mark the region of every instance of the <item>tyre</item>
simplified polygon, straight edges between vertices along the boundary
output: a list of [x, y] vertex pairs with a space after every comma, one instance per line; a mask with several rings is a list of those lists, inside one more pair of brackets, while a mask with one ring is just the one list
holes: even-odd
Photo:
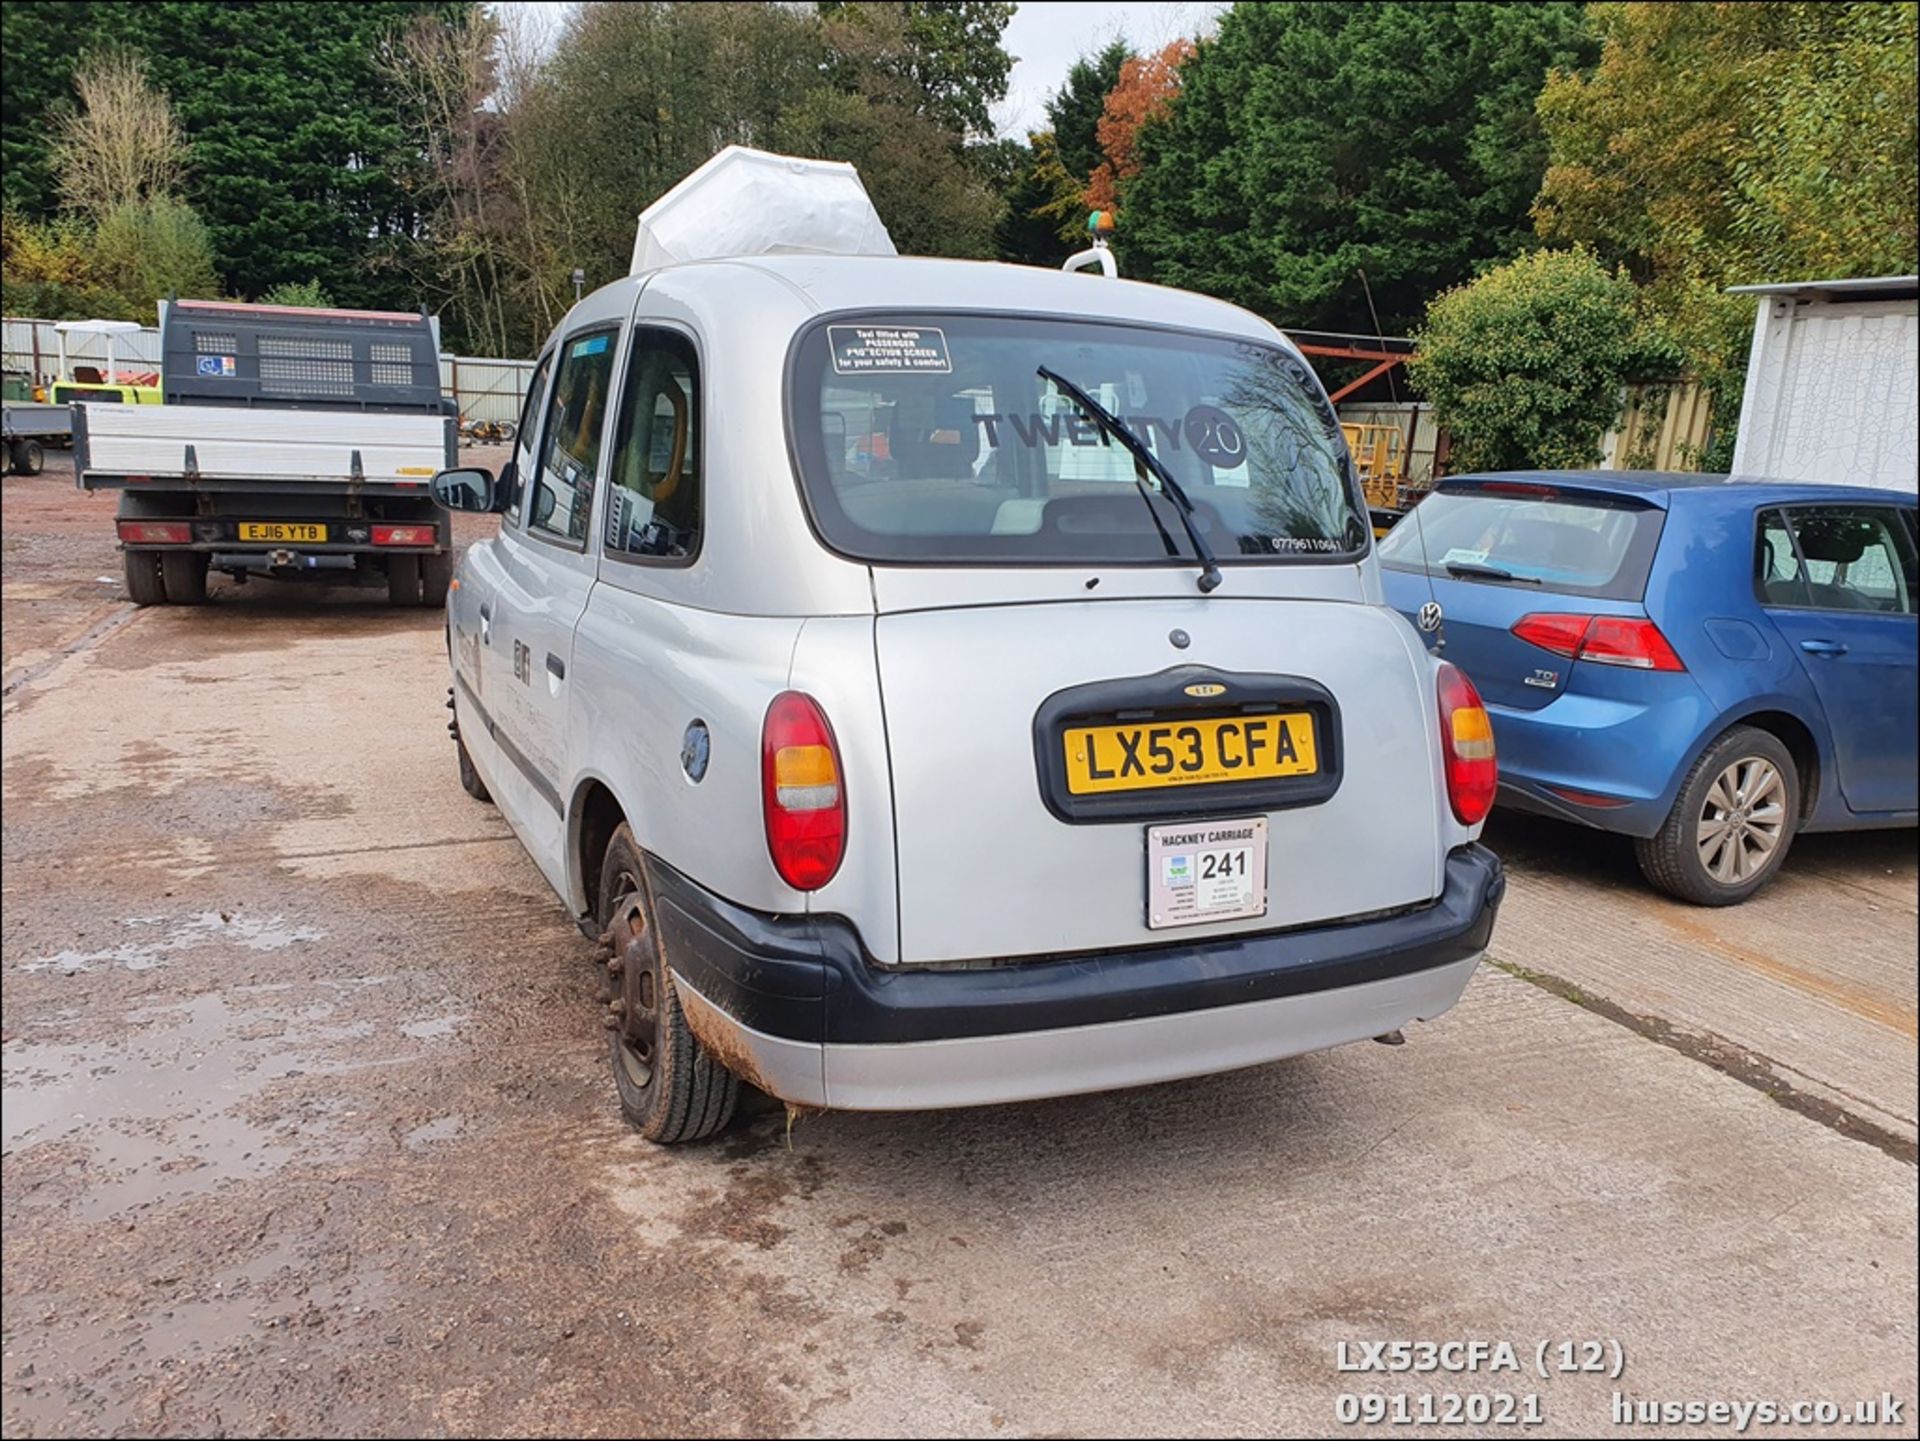
[[179, 605], [197, 605], [206, 602], [210, 557], [206, 552], [179, 551], [161, 553], [161, 570], [167, 602]]
[[412, 555], [400, 556], [389, 556], [387, 563], [389, 604], [397, 606], [419, 605], [421, 592], [421, 576], [419, 558]]
[[1790, 753], [1774, 735], [1753, 727], [1736, 726], [1711, 744], [1689, 771], [1669, 816], [1656, 836], [1635, 840], [1637, 857], [1645, 877], [1659, 890], [1699, 905], [1722, 906], [1742, 902], [1772, 879], [1785, 859], [1798, 826], [1801, 781]]
[[44, 463], [44, 449], [39, 441], [28, 439], [13, 441], [11, 448], [12, 467], [15, 472], [30, 475], [37, 475], [42, 472]]
[[599, 891], [603, 946], [611, 945], [609, 1022], [612, 1070], [622, 1112], [649, 1140], [663, 1144], [703, 1139], [725, 1127], [738, 1101], [739, 1081], [693, 1037], [656, 944], [640, 855], [629, 827], [623, 821], [611, 838], [601, 867]]
[[451, 551], [422, 555], [417, 558], [420, 580], [420, 605], [437, 608], [444, 606], [454, 571], [454, 558]]
[[463, 742], [456, 737], [457, 761], [460, 783], [468, 795], [480, 802], [491, 803], [492, 797], [479, 775]]
[[168, 598], [163, 579], [160, 554], [153, 551], [128, 550], [123, 552], [126, 593], [136, 606], [148, 606], [165, 604]]

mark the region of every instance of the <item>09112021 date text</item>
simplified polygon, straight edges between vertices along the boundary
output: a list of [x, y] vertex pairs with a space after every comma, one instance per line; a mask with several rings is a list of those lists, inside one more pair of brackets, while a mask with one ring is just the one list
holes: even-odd
[[1342, 1393], [1336, 1397], [1335, 1418], [1340, 1425], [1369, 1424], [1436, 1426], [1539, 1426], [1545, 1421], [1540, 1395], [1533, 1393], [1488, 1392], [1482, 1393], [1366, 1393]]

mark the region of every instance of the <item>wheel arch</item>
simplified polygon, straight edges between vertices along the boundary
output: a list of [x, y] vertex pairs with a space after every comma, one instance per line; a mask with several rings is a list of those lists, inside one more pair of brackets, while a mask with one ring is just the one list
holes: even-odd
[[1793, 712], [1779, 707], [1768, 707], [1748, 711], [1726, 718], [1713, 736], [1707, 738], [1701, 750], [1735, 726], [1750, 726], [1772, 735], [1786, 747], [1795, 764], [1800, 788], [1799, 823], [1804, 824], [1814, 816], [1828, 770], [1824, 744], [1809, 722]]
[[600, 864], [609, 841], [622, 823], [632, 824], [632, 814], [603, 775], [589, 774], [578, 779], [567, 812], [567, 854], [568, 902], [577, 916], [593, 917], [598, 914]]

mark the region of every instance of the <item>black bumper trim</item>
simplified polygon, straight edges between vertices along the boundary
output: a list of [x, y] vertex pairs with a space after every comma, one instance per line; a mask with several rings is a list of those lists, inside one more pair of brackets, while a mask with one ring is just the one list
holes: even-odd
[[1411, 974], [1460, 961], [1487, 949], [1505, 883], [1500, 861], [1477, 843], [1457, 849], [1447, 858], [1443, 894], [1417, 911], [1310, 929], [1190, 941], [963, 970], [881, 969], [868, 960], [853, 925], [838, 917], [769, 916], [734, 906], [655, 858], [649, 858], [657, 923], [668, 963], [737, 1022], [765, 1034], [806, 1043], [888, 1043], [1006, 1034], [1129, 1020], [1320, 992]]

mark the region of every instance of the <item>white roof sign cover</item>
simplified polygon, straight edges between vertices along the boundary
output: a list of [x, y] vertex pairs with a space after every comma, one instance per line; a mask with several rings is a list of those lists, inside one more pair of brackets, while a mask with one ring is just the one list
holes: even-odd
[[794, 254], [893, 256], [898, 252], [851, 164], [777, 155], [736, 145], [724, 148], [657, 199], [640, 214], [630, 274], [684, 262], [753, 255]]

